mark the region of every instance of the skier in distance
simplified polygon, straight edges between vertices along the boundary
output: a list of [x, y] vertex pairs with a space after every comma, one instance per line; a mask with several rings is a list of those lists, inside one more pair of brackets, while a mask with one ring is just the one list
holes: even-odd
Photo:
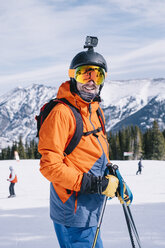
[[142, 167], [143, 167], [142, 163], [142, 159], [141, 157], [138, 163], [138, 169], [136, 173], [136, 175], [143, 173], [142, 172]]
[[9, 190], [9, 194], [11, 194], [7, 197], [10, 198], [16, 197], [15, 190], [14, 191], [15, 183], [17, 183], [17, 175], [16, 175], [14, 170], [12, 166], [9, 167], [10, 173], [9, 178], [6, 180], [10, 182]]

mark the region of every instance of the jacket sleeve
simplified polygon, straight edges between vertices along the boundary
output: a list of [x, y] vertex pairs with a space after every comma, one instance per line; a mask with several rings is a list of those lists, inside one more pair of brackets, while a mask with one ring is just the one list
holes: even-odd
[[41, 127], [39, 134], [39, 139], [38, 150], [41, 155], [40, 166], [40, 170], [43, 175], [50, 181], [54, 183], [58, 184], [67, 189], [78, 191], [80, 190], [83, 173], [77, 169], [75, 165], [70, 161], [66, 165], [65, 160], [64, 151], [66, 147], [68, 142], [72, 137], [74, 133], [76, 127], [75, 122], [75, 118], [71, 112], [69, 108], [61, 104], [59, 104], [53, 109], [46, 119]]

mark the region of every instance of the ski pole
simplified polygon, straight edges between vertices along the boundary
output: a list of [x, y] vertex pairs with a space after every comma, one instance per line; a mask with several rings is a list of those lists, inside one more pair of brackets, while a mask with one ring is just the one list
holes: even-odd
[[139, 240], [140, 240], [136, 227], [132, 216], [131, 210], [129, 206], [127, 206], [128, 212], [131, 219], [132, 223], [134, 227], [134, 229]]
[[102, 221], [106, 205], [106, 203], [108, 198], [106, 195], [104, 198], [102, 209], [100, 214], [98, 223], [94, 239], [93, 243], [92, 248], [95, 248], [98, 236], [100, 229], [100, 228]]
[[[128, 207], [124, 201], [123, 208], [124, 212], [126, 221], [127, 222], [127, 226], [129, 226], [128, 229], [132, 245], [133, 245], [134, 242], [132, 234], [132, 232], [133, 230], [133, 232], [135, 237], [138, 245], [139, 247], [140, 248], [141, 248], [141, 244], [139, 236], [134, 222], [133, 219], [130, 208], [129, 209], [129, 205]], [[135, 247], [135, 243], [133, 247], [133, 248]], [[131, 232], [131, 227], [132, 229], [132, 230]]]
[[[99, 218], [99, 221], [98, 222], [96, 231], [93, 243], [92, 248], [95, 248], [98, 236], [100, 229], [100, 228], [102, 221], [106, 205], [108, 197], [106, 196], [105, 195], [101, 211]], [[109, 175], [110, 174], [114, 175], [114, 169], [112, 165], [112, 163], [107, 163], [107, 167], [109, 171]]]
[[[135, 246], [134, 239], [133, 237], [130, 223], [129, 218], [128, 216], [126, 206], [127, 208], [125, 201], [123, 200], [125, 202], [122, 204], [125, 217], [128, 230], [130, 238], [131, 244], [132, 244], [132, 248], [136, 248]], [[121, 190], [123, 191], [123, 183], [121, 175], [118, 169], [118, 166], [117, 165], [113, 165], [113, 167], [115, 171], [115, 175], [119, 180], [119, 186]], [[122, 191], [122, 195], [121, 197], [123, 198], [123, 194], [124, 195]], [[119, 194], [120, 194], [120, 190], [118, 189]]]
[[123, 200], [124, 203], [121, 205], [123, 205], [123, 209], [127, 225], [130, 238], [131, 242], [133, 248], [135, 248], [135, 245], [133, 237], [132, 232], [133, 231], [135, 237], [138, 244], [139, 248], [141, 248], [141, 245], [139, 236], [134, 222], [133, 219], [130, 208], [129, 207], [124, 200], [124, 196], [123, 185], [124, 181], [118, 169], [118, 167], [119, 166], [115, 165], [113, 167], [115, 166], [116, 176], [118, 177], [119, 181], [119, 186], [121, 190], [122, 191], [118, 190], [118, 191]]
[[128, 216], [126, 212], [126, 208], [125, 204], [122, 204], [123, 209], [125, 216], [127, 226], [130, 238], [132, 246], [132, 248], [136, 248], [135, 245], [133, 237], [131, 228]]

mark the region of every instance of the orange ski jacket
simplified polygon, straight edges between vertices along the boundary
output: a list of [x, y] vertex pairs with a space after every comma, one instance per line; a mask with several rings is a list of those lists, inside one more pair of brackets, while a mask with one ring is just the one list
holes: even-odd
[[[101, 131], [95, 135], [83, 136], [75, 149], [68, 155], [64, 154], [64, 151], [74, 134], [76, 126], [75, 118], [70, 108], [63, 104], [60, 103], [54, 107], [42, 125], [39, 134], [39, 139], [38, 150], [41, 155], [40, 168], [41, 173], [51, 182], [50, 201], [50, 213], [53, 220], [64, 225], [81, 226], [87, 225], [89, 226], [96, 225], [104, 197], [102, 195], [94, 194], [84, 195], [80, 194], [81, 183], [84, 171], [86, 173], [90, 173], [96, 176], [103, 176], [108, 161], [109, 163], [109, 152], [108, 143], [105, 134]], [[70, 91], [70, 81], [67, 81], [60, 86], [57, 96], [57, 98], [65, 98], [80, 111], [83, 121], [83, 131], [88, 132], [100, 127], [100, 122], [96, 112], [99, 106], [99, 102], [95, 101], [89, 103], [85, 101], [78, 95]]]

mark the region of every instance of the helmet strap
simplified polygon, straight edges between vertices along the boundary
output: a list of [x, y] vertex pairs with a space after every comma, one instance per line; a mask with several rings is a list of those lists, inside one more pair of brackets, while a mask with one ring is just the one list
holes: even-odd
[[100, 96], [101, 91], [104, 85], [104, 84], [105, 83], [101, 84], [99, 88], [99, 92], [98, 95]]

